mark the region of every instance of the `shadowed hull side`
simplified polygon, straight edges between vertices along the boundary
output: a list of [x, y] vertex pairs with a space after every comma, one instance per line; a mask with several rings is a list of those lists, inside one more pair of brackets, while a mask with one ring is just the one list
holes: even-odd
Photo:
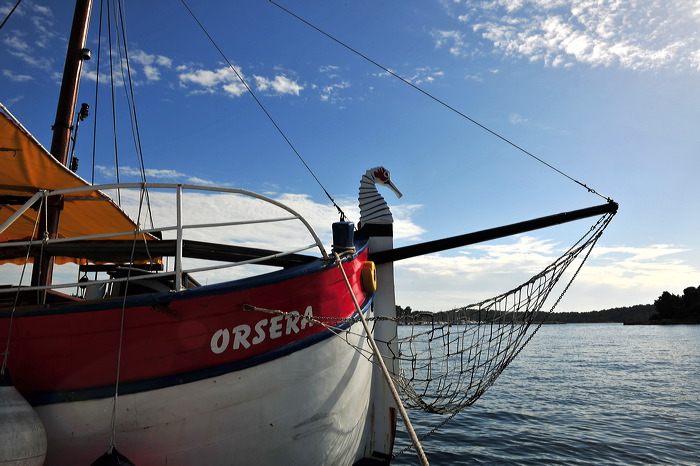
[[[162, 465], [221, 464], [351, 464], [360, 458], [367, 412], [372, 364], [340, 337], [330, 336], [308, 347], [268, 362], [220, 376], [181, 385], [119, 397], [116, 427], [116, 447], [137, 464]], [[111, 398], [47, 405], [36, 408], [43, 421], [49, 439], [47, 465], [62, 464], [68, 459], [75, 464], [89, 464], [106, 451], [110, 437]], [[350, 343], [363, 347], [365, 343], [361, 327], [356, 323], [349, 334]]]

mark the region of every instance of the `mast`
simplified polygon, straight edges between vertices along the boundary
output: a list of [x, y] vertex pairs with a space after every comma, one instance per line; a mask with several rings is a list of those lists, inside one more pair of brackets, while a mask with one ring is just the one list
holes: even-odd
[[[63, 78], [60, 91], [55, 122], [52, 128], [53, 134], [50, 152], [63, 165], [67, 164], [70, 143], [83, 59], [89, 59], [89, 52], [85, 47], [92, 4], [92, 0], [77, 0], [72, 25], [64, 68]], [[56, 238], [63, 201], [59, 199], [46, 207], [46, 215], [42, 215], [42, 222], [39, 229], [40, 234], [47, 230], [49, 239]], [[51, 285], [54, 258], [50, 256], [45, 256], [39, 261], [35, 262], [32, 273], [32, 286]]]

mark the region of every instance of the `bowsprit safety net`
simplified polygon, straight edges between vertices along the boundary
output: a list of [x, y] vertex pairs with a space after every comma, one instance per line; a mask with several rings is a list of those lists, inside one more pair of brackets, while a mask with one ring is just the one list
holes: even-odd
[[[449, 311], [432, 314], [423, 313], [400, 320], [401, 328], [397, 355], [399, 371], [394, 377], [405, 406], [439, 414], [454, 414], [475, 402], [490, 386], [532, 338], [543, 323], [542, 308], [562, 277], [563, 289], [552, 305], [545, 310], [547, 316], [555, 308], [580, 270], [595, 244], [614, 214], [606, 214], [600, 218], [578, 242], [541, 272], [515, 289], [490, 299]], [[564, 273], [573, 264], [573, 273]]]

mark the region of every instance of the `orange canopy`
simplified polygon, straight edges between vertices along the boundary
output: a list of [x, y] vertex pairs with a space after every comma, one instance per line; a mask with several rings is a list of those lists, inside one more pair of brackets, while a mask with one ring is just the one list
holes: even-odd
[[[91, 186], [88, 182], [82, 179], [60, 163], [41, 145], [5, 112], [0, 111], [0, 225], [19, 209], [26, 199], [40, 190], [51, 190], [74, 187]], [[120, 232], [136, 230], [136, 224], [106, 195], [98, 191], [65, 195], [64, 200], [64, 207], [60, 214], [58, 238], [64, 238]], [[8, 228], [0, 234], [0, 243], [30, 239], [34, 230], [38, 212], [30, 208]], [[129, 236], [103, 238], [107, 240], [134, 238]], [[5, 257], [1, 262], [17, 262], [12, 259]]]

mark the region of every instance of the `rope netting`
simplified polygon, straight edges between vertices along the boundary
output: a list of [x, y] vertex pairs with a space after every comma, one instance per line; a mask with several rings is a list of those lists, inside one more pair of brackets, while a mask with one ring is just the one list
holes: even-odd
[[548, 310], [547, 315], [556, 307], [577, 275], [598, 239], [614, 214], [606, 214], [598, 220], [582, 238], [560, 257], [531, 279], [511, 291], [481, 302], [438, 314], [420, 313], [402, 321], [397, 341], [399, 373], [394, 376], [405, 406], [439, 414], [454, 414], [475, 402], [495, 381], [502, 372], [522, 350], [541, 326], [544, 318], [536, 319], [548, 298], [570, 265], [576, 264], [574, 272], [567, 275], [562, 291]]

